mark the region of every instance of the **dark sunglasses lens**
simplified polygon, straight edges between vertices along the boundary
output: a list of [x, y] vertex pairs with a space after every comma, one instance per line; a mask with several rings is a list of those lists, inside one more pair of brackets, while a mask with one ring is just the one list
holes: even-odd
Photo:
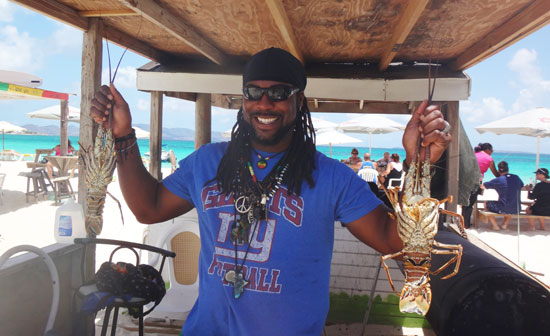
[[257, 101], [255, 100], [260, 100], [263, 94], [264, 90], [262, 88], [251, 86], [247, 86], [249, 87], [245, 87], [244, 94], [247, 99]]
[[290, 88], [283, 86], [273, 86], [269, 88], [268, 87], [267, 93], [269, 98], [273, 101], [278, 101], [285, 100], [289, 97], [290, 89]]

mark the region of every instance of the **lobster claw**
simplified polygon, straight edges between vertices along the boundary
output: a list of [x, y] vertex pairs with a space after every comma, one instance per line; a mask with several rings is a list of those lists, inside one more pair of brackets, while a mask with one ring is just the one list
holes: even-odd
[[420, 315], [425, 316], [428, 311], [430, 307], [432, 296], [430, 285], [428, 281], [428, 276], [424, 275], [418, 282], [405, 284], [402, 290], [400, 299], [399, 304], [399, 308], [401, 312], [406, 313], [415, 313]]

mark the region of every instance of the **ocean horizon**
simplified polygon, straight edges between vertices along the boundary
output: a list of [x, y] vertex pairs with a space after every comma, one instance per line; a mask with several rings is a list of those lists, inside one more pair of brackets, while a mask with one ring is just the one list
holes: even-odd
[[[3, 140], [3, 149], [15, 151], [22, 154], [34, 154], [36, 148], [52, 148], [59, 143], [59, 135], [15, 134], [5, 134]], [[512, 152], [496, 151], [492, 154], [495, 164], [503, 160], [508, 162], [510, 168], [510, 172], [519, 176], [525, 184], [534, 182], [536, 165], [536, 153], [526, 152]], [[170, 140], [163, 140], [162, 149], [166, 151], [173, 150], [177, 157], [178, 161], [186, 157], [194, 151], [194, 141]], [[339, 160], [349, 158], [352, 148], [358, 148], [361, 157], [370, 150], [368, 147], [358, 146], [332, 146], [332, 158]], [[371, 155], [374, 161], [383, 157], [383, 152], [398, 153], [403, 160], [405, 152], [403, 148], [372, 148]], [[149, 139], [138, 139], [138, 145], [142, 157], [145, 153], [149, 152]], [[550, 154], [540, 154], [540, 160], [539, 167], [550, 168]], [[317, 146], [317, 150], [330, 157], [331, 148], [328, 146]], [[75, 149], [79, 149], [78, 137], [72, 136], [68, 137]], [[492, 173], [488, 172], [485, 176], [484, 181], [487, 181], [493, 178]], [[170, 162], [163, 162], [162, 167], [170, 167]], [[28, 156], [26, 160], [33, 159]]]

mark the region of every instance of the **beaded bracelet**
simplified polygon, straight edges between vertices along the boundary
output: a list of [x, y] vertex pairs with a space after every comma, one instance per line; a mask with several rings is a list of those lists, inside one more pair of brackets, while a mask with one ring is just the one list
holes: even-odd
[[137, 144], [137, 138], [132, 144], [124, 148], [116, 150], [118, 154], [119, 153], [124, 153], [131, 149], [133, 147]]
[[132, 131], [128, 134], [124, 136], [116, 138], [115, 139], [115, 143], [117, 143], [127, 141], [131, 139], [136, 138], [135, 128], [134, 130], [132, 127]]

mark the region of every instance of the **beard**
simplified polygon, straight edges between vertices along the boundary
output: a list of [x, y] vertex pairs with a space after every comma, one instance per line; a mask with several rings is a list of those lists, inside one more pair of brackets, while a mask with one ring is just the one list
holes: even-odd
[[239, 126], [244, 132], [244, 134], [249, 134], [252, 141], [261, 145], [268, 146], [272, 146], [280, 143], [287, 134], [294, 129], [295, 125], [293, 122], [280, 128], [272, 137], [268, 138], [258, 136], [255, 130], [250, 123], [249, 123], [243, 118]]

